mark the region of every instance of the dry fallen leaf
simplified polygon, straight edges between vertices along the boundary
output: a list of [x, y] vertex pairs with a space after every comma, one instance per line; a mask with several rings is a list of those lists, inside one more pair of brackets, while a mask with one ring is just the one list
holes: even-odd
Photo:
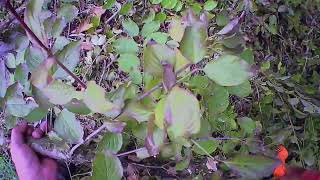
[[86, 42], [82, 42], [81, 44], [81, 48], [82, 50], [86, 50], [89, 51], [94, 49], [94, 45], [93, 47], [92, 43]]
[[78, 28], [77, 28], [73, 31], [72, 32], [72, 33], [76, 33], [78, 34], [83, 32], [86, 31], [92, 27], [93, 27], [93, 24], [90, 23], [90, 19], [88, 18], [84, 19], [79, 25]]
[[129, 163], [127, 168], [128, 178], [127, 176], [128, 180], [138, 180], [138, 177], [136, 173], [137, 171], [135, 167], [131, 164]]
[[107, 10], [102, 8], [104, 7], [100, 6], [94, 6], [90, 9], [90, 13], [95, 16], [99, 16], [99, 17], [103, 14], [105, 14], [103, 13]]
[[213, 171], [217, 171], [217, 166], [218, 162], [213, 159], [208, 157], [207, 160], [207, 161], [206, 165], [208, 169]]

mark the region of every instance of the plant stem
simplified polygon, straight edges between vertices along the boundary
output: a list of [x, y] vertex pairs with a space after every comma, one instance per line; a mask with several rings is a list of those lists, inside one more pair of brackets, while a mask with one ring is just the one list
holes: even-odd
[[192, 144], [193, 143], [200, 149], [208, 156], [213, 159], [216, 159], [208, 153], [203, 147], [198, 144], [195, 140], [191, 139]]
[[213, 157], [214, 156], [212, 156], [201, 146], [194, 140], [192, 139], [190, 139], [191, 141], [192, 142], [200, 149], [208, 156], [214, 160], [218, 161], [219, 162], [223, 162], [223, 161]]
[[24, 21], [18, 14], [14, 8], [12, 6], [9, 1], [10, 0], [7, 0], [6, 3], [6, 7], [15, 17], [20, 23], [25, 31], [37, 42], [37, 44], [47, 52], [48, 56], [52, 56], [57, 64], [69, 75], [75, 79], [83, 88], [86, 88], [86, 84], [83, 82], [73, 73], [67, 68], [55, 57], [50, 49], [45, 45], [43, 43], [34, 33], [28, 26]]
[[82, 145], [88, 141], [100, 132], [105, 129], [108, 125], [109, 124], [105, 123], [89, 135], [86, 138], [86, 139], [72, 147], [72, 148], [69, 153], [70, 158], [71, 157], [75, 150]]
[[146, 168], [155, 169], [162, 169], [166, 171], [168, 170], [162, 166], [155, 166], [145, 165], [136, 163], [132, 163], [130, 164], [134, 165]]
[[[143, 99], [151, 94], [155, 91], [160, 88], [162, 88], [163, 84], [164, 83], [160, 83], [158, 84], [148, 91], [143, 94], [136, 99], [139, 101]], [[185, 70], [191, 66], [191, 64], [189, 64], [180, 69], [176, 72], [176, 75], [178, 75]]]
[[142, 147], [144, 148], [140, 148], [129, 151], [123, 153], [117, 154], [117, 157], [119, 157], [127, 155], [141, 151], [145, 150], [147, 148]]
[[164, 84], [160, 83], [158, 84], [152, 88], [148, 91], [143, 94], [144, 95], [139, 96], [137, 100], [139, 101], [143, 99], [151, 94], [155, 91], [160, 88], [162, 88], [162, 85]]

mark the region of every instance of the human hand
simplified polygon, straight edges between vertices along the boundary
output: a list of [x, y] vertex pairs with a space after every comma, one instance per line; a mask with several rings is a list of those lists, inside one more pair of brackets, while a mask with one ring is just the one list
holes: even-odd
[[32, 180], [36, 179], [43, 180], [57, 180], [57, 173], [58, 167], [57, 162], [49, 158], [42, 157], [36, 154], [30, 146], [26, 143], [26, 139], [29, 135], [37, 139], [43, 137], [43, 132], [40, 128], [34, 129], [32, 127], [28, 126], [26, 122], [23, 122], [12, 130], [11, 137], [10, 151], [11, 153], [12, 159], [16, 168], [16, 170], [20, 180]]

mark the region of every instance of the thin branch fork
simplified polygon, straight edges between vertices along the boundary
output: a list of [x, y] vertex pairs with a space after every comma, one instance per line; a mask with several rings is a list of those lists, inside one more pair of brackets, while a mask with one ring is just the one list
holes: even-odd
[[47, 52], [48, 56], [52, 56], [57, 64], [69, 75], [73, 78], [84, 88], [86, 88], [86, 84], [83, 82], [73, 73], [66, 67], [55, 57], [50, 49], [45, 45], [43, 43], [34, 33], [28, 26], [24, 21], [18, 14], [11, 4], [10, 4], [9, 0], [7, 0], [6, 3], [6, 8], [12, 13], [22, 26], [25, 31], [37, 42], [39, 46], [45, 50]]

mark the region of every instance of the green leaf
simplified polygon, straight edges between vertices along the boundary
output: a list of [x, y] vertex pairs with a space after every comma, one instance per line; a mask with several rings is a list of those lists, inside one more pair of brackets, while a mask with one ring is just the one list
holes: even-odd
[[120, 15], [124, 15], [129, 13], [129, 12], [132, 8], [133, 7], [133, 3], [127, 3], [123, 5], [119, 13]]
[[165, 110], [164, 115], [167, 126], [167, 130], [169, 134], [170, 138], [176, 139], [177, 138], [190, 135], [195, 134], [200, 131], [200, 117], [201, 115], [200, 110], [199, 103], [196, 97], [188, 91], [184, 89], [178, 87], [174, 87], [170, 92], [166, 100], [165, 106]]
[[148, 46], [144, 48], [144, 64], [143, 62], [144, 67], [144, 71], [153, 75], [157, 77], [162, 77], [163, 72], [163, 68], [161, 63], [162, 61], [166, 61], [170, 63], [170, 64], [174, 64], [175, 62], [175, 54], [174, 50], [170, 48], [166, 45], [153, 44], [149, 44]]
[[130, 36], [137, 36], [139, 33], [139, 28], [137, 24], [129, 18], [128, 19], [123, 21], [122, 24], [123, 27], [126, 33]]
[[28, 81], [28, 69], [26, 64], [21, 64], [16, 68], [14, 76], [15, 81], [19, 82], [21, 85], [25, 85]]
[[164, 12], [160, 12], [156, 14], [154, 19], [156, 20], [154, 21], [158, 21], [162, 23], [165, 22], [166, 18], [167, 20], [167, 16]]
[[196, 63], [202, 60], [206, 54], [207, 50], [206, 42], [207, 40], [207, 25], [206, 20], [202, 20], [196, 19], [196, 17], [191, 13], [193, 12], [189, 12], [189, 14], [187, 15], [190, 22], [190, 26], [186, 27], [183, 37], [180, 43], [180, 49], [183, 55], [192, 62]]
[[68, 23], [72, 22], [78, 15], [78, 11], [77, 7], [73, 6], [75, 5], [69, 4], [65, 4], [58, 10], [57, 15], [58, 18], [62, 18]]
[[243, 178], [252, 179], [258, 179], [272, 175], [272, 174], [274, 170], [281, 162], [278, 160], [263, 156], [243, 155], [237, 155], [237, 156], [228, 161], [224, 161], [225, 164], [230, 168], [240, 173], [243, 177]]
[[91, 110], [84, 104], [83, 100], [72, 99], [72, 100], [63, 106], [69, 111], [77, 114], [86, 115], [91, 113]]
[[114, 47], [116, 52], [119, 54], [123, 54], [127, 53], [130, 54], [134, 54], [138, 52], [139, 50], [137, 43], [133, 40], [133, 39], [129, 38], [122, 37], [118, 39], [113, 43], [113, 47]]
[[[25, 13], [24, 15], [24, 19], [29, 28], [33, 31], [36, 36], [43, 42], [47, 42], [47, 39], [42, 22], [41, 21], [41, 12], [44, 1], [45, 0], [30, 0], [26, 7]], [[37, 44], [37, 43], [33, 38], [29, 38], [32, 42]]]
[[17, 124], [17, 122], [18, 118], [14, 116], [13, 116], [6, 111], [5, 111], [4, 115], [5, 123], [6, 128], [10, 129], [14, 128]]
[[104, 3], [103, 8], [107, 9], [111, 9], [115, 3], [117, 1], [115, 0], [105, 0]]
[[39, 66], [45, 59], [46, 58], [44, 54], [41, 50], [41, 49], [31, 46], [30, 45], [28, 49], [26, 49], [25, 56], [26, 62], [30, 71], [32, 72], [33, 71], [37, 68], [39, 67]]
[[62, 50], [66, 45], [70, 43], [70, 42], [66, 37], [62, 36], [58, 36], [56, 39], [55, 44], [54, 42], [53, 50], [51, 50], [55, 53], [58, 51]]
[[218, 4], [219, 3], [213, 0], [207, 0], [204, 5], [204, 10], [209, 11], [210, 11], [216, 8]]
[[249, 81], [247, 80], [245, 81], [241, 84], [237, 86], [233, 86], [227, 87], [228, 92], [232, 95], [235, 95], [242, 98], [249, 96], [252, 92], [251, 85]]
[[51, 70], [55, 62], [54, 58], [50, 57], [42, 62], [38, 68], [33, 71], [31, 76], [30, 81], [34, 86], [39, 88], [41, 89], [48, 86], [53, 80], [52, 74]]
[[119, 152], [121, 148], [123, 143], [122, 135], [121, 133], [115, 134], [117, 133], [112, 133], [108, 132], [106, 133], [105, 133], [103, 137], [99, 143], [98, 142], [97, 151], [103, 152], [108, 151], [109, 151], [116, 154], [117, 153]]
[[196, 145], [193, 145], [192, 150], [196, 153], [200, 155], [207, 155], [208, 152], [210, 154], [214, 152], [217, 148], [219, 144], [219, 141], [207, 140], [208, 141], [204, 141], [198, 142], [198, 146], [199, 144], [207, 153], [206, 153]]
[[105, 112], [114, 113], [117, 115], [118, 115], [120, 110], [119, 107], [116, 106], [106, 99], [105, 94], [105, 92], [103, 88], [97, 85], [96, 84], [94, 81], [89, 81], [87, 84], [87, 88], [85, 92], [83, 101], [93, 112], [102, 113], [107, 113]]
[[163, 129], [165, 124], [164, 125], [165, 112], [166, 98], [162, 98], [157, 104], [154, 111], [155, 116], [155, 120], [154, 122], [157, 126], [158, 127], [161, 129]]
[[265, 61], [267, 62], [262, 62], [261, 67], [261, 71], [264, 72], [268, 70], [269, 68], [270, 70], [271, 65], [270, 61]]
[[12, 69], [16, 68], [16, 59], [14, 55], [15, 54], [10, 53], [9, 52], [6, 56], [5, 60], [6, 64], [7, 67]]
[[243, 51], [240, 55], [240, 57], [244, 60], [249, 64], [254, 64], [254, 55], [252, 49], [247, 49]]
[[155, 33], [150, 34], [149, 38], [153, 39], [155, 41], [159, 44], [165, 44], [167, 41], [169, 35], [167, 33], [159, 32], [153, 32]]
[[179, 0], [178, 0], [175, 7], [174, 6], [174, 11], [178, 12], [182, 10], [184, 4]]
[[5, 62], [1, 60], [0, 63], [0, 98], [1, 98], [5, 97], [7, 90], [7, 89], [11, 83], [10, 84], [9, 72], [5, 65]]
[[143, 79], [142, 75], [139, 70], [135, 69], [136, 70], [131, 70], [133, 71], [129, 72], [129, 75], [133, 83], [138, 85], [142, 83], [142, 79]]
[[151, 8], [149, 14], [144, 16], [142, 21], [143, 23], [147, 23], [152, 22], [155, 18], [155, 11], [152, 9]]
[[177, 18], [173, 18], [170, 22], [169, 29], [169, 33], [172, 39], [178, 42], [180, 42], [182, 40], [185, 30], [186, 27], [183, 25], [182, 24], [182, 20]]
[[161, 4], [162, 6], [163, 7], [167, 9], [172, 9], [176, 6], [177, 2], [177, 0], [162, 0]]
[[199, 15], [202, 10], [202, 7], [200, 3], [195, 2], [195, 3], [192, 4], [191, 8], [195, 13], [196, 14], [198, 15], [198, 13]]
[[136, 55], [130, 54], [121, 54], [118, 60], [118, 64], [120, 69], [121, 70], [127, 73], [132, 72], [130, 71], [134, 70], [138, 69], [140, 65], [140, 61], [138, 57]]
[[223, 27], [227, 25], [230, 21], [229, 17], [228, 16], [226, 11], [223, 11], [217, 15], [216, 22], [218, 26], [222, 26]]
[[239, 57], [231, 55], [223, 55], [217, 59], [208, 63], [205, 67], [204, 70], [208, 77], [214, 81], [218, 84], [222, 86], [234, 86], [239, 85], [243, 83], [248, 79], [249, 75], [248, 68], [248, 64], [244, 61], [239, 58]]
[[19, 52], [23, 52], [23, 50], [24, 50], [28, 47], [30, 43], [29, 44], [29, 39], [26, 35], [22, 34], [16, 34], [13, 41], [15, 48], [18, 52], [19, 54]]
[[224, 87], [217, 85], [215, 85], [212, 91], [213, 95], [209, 97], [208, 101], [207, 99], [208, 106], [208, 110], [210, 114], [217, 114], [221, 113], [225, 111], [229, 105], [229, 95], [228, 91]]
[[123, 175], [123, 168], [119, 159], [109, 151], [104, 151], [106, 152], [97, 152], [97, 153], [93, 162], [93, 170], [91, 180], [121, 180], [121, 179]]
[[38, 106], [36, 103], [32, 102], [26, 102], [22, 97], [18, 96], [17, 97], [13, 97], [8, 99], [6, 105], [7, 105], [7, 109], [10, 114], [17, 117], [24, 117], [28, 115], [31, 111], [38, 107]]
[[139, 69], [140, 64], [140, 60], [139, 59], [136, 55], [130, 54], [121, 54], [119, 60], [118, 58], [119, 67], [121, 70], [127, 73], [128, 73], [132, 80], [135, 84], [140, 84], [142, 81], [142, 76]]
[[37, 103], [41, 108], [46, 109], [52, 108], [54, 106], [53, 104], [49, 102], [49, 98], [45, 96], [41, 90], [35, 86], [32, 86], [32, 93], [33, 97]]
[[62, 105], [66, 104], [72, 100], [74, 98], [78, 99], [82, 99], [83, 95], [83, 92], [80, 91], [76, 91], [74, 87], [60, 81], [55, 80], [42, 90], [43, 94], [49, 98], [49, 102], [56, 105]]
[[185, 169], [189, 166], [190, 162], [190, 158], [186, 158], [188, 159], [185, 159], [177, 163], [175, 167], [176, 171], [181, 171]]
[[40, 107], [39, 107], [34, 109], [24, 118], [29, 122], [35, 122], [39, 121], [45, 117], [47, 115], [48, 111], [49, 110], [43, 109]]
[[[213, 110], [212, 109], [213, 113], [208, 114], [210, 115], [208, 120], [209, 120], [210, 123], [212, 128], [218, 130], [224, 131], [229, 130], [234, 130], [239, 129], [235, 120], [237, 115], [235, 113], [232, 107], [230, 107], [222, 113], [220, 114], [213, 114], [216, 112]], [[209, 111], [210, 113], [210, 108]]]
[[148, 107], [143, 104], [139, 102], [133, 101], [129, 101], [131, 102], [128, 102], [124, 110], [123, 115], [125, 115], [134, 119], [138, 121], [139, 123], [149, 121], [151, 118], [153, 114], [153, 113]]
[[158, 31], [160, 28], [160, 22], [156, 21], [151, 21], [151, 22], [144, 24], [143, 29], [142, 27], [141, 34], [142, 36], [147, 37], [152, 33]]
[[164, 0], [151, 0], [149, 1], [153, 4], [158, 4], [162, 2]]
[[245, 40], [244, 40], [243, 36], [239, 35], [235, 35], [233, 36], [224, 38], [222, 42], [223, 45], [228, 48], [233, 49], [240, 49], [240, 47], [241, 47], [245, 44]]
[[254, 122], [251, 118], [247, 117], [241, 117], [243, 118], [238, 118], [238, 123], [240, 127], [245, 133], [250, 135], [253, 134], [256, 128], [256, 125], [255, 120]]
[[56, 38], [60, 36], [60, 35], [63, 31], [63, 30], [67, 24], [64, 19], [65, 18], [57, 18], [59, 19], [55, 20], [54, 24], [52, 26], [52, 30], [51, 32], [53, 37]]
[[26, 63], [25, 56], [26, 49], [27, 47], [26, 48], [17, 52], [15, 62], [17, 66], [21, 64]]
[[[56, 55], [57, 59], [61, 62], [71, 71], [75, 68], [80, 60], [80, 49], [81, 41], [75, 41], [70, 43], [63, 48], [63, 50], [57, 52]], [[65, 78], [69, 75], [60, 67], [57, 68], [59, 69], [55, 72], [54, 76], [57, 78]]]
[[62, 138], [71, 144], [75, 144], [83, 141], [83, 137], [84, 133], [83, 128], [78, 120], [76, 120], [75, 115], [65, 109], [61, 111], [56, 120], [54, 124], [54, 131]]

